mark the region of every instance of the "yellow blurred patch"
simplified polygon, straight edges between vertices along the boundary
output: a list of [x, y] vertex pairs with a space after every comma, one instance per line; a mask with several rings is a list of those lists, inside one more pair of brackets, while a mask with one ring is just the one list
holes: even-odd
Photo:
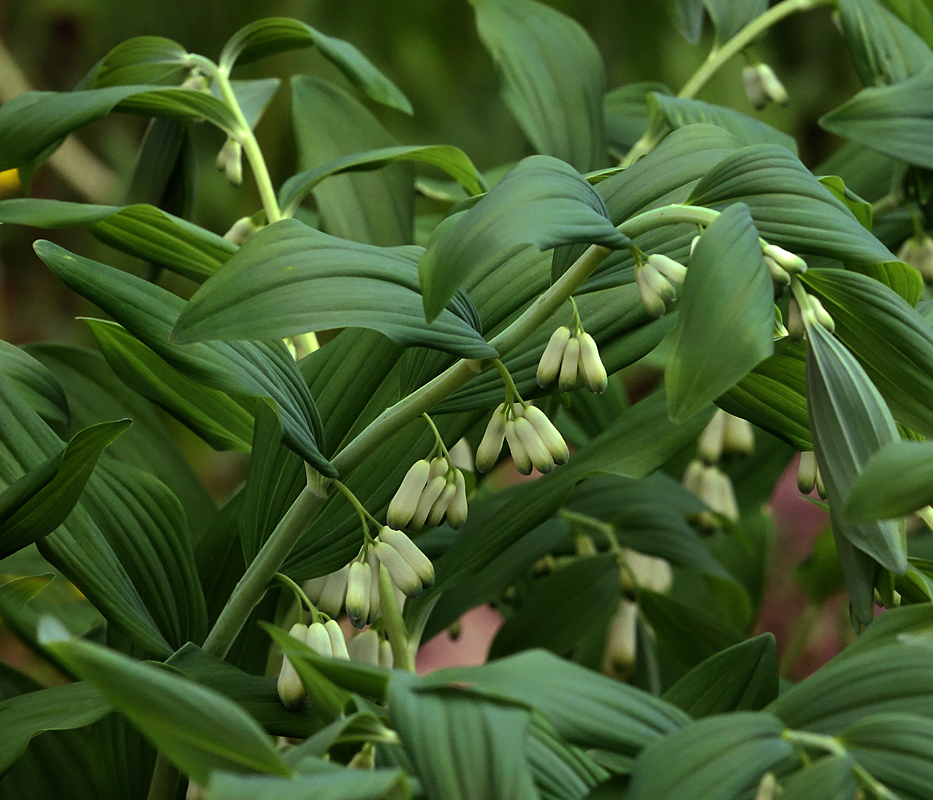
[[0, 171], [0, 197], [6, 197], [20, 192], [21, 186], [17, 169], [8, 169], [10, 170]]

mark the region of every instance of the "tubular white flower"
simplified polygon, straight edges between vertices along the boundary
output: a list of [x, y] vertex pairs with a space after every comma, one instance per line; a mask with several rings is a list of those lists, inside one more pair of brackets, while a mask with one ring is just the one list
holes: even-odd
[[416, 512], [420, 498], [428, 482], [432, 464], [426, 459], [422, 459], [414, 463], [406, 474], [400, 486], [389, 505], [387, 513], [387, 521], [392, 527], [403, 528], [407, 526]]
[[378, 666], [388, 669], [393, 669], [394, 665], [394, 657], [390, 643], [386, 640], [381, 640], [379, 643], [378, 660]]
[[807, 265], [805, 260], [801, 257], [779, 246], [771, 244], [765, 244], [762, 249], [764, 256], [771, 259], [784, 270], [789, 273], [800, 274], [807, 271]]
[[716, 463], [720, 458], [723, 452], [724, 434], [726, 419], [726, 413], [719, 408], [701, 434], [698, 443], [698, 456], [708, 464]]
[[549, 452], [555, 464], [560, 465], [566, 464], [570, 457], [569, 449], [561, 434], [542, 410], [529, 404], [525, 409], [525, 417], [531, 424]]
[[797, 472], [797, 482], [798, 490], [803, 494], [810, 494], [813, 490], [816, 483], [817, 471], [818, 471], [815, 453], [813, 450], [801, 452]]
[[441, 456], [437, 456], [430, 461], [430, 465], [429, 482], [435, 478], [446, 475], [449, 467], [447, 460]]
[[835, 323], [832, 317], [818, 298], [812, 295], [808, 295], [811, 310], [816, 321], [824, 328], [831, 333], [835, 331]]
[[436, 502], [442, 495], [448, 483], [445, 475], [438, 475], [429, 480], [419, 499], [415, 512], [407, 528], [411, 530], [419, 530], [423, 528]]
[[779, 286], [789, 286], [791, 282], [791, 275], [773, 259], [767, 255], [763, 255], [763, 261], [769, 272], [773, 282]]
[[346, 640], [343, 632], [339, 625], [335, 620], [332, 619], [323, 624], [329, 637], [333, 657], [345, 659], [349, 660], [349, 655]]
[[532, 424], [525, 418], [515, 419], [515, 430], [535, 468], [542, 474], [550, 473], [554, 468], [555, 463], [553, 458]]
[[788, 104], [789, 98], [786, 89], [773, 70], [768, 64], [761, 63], [756, 66], [760, 76], [761, 86], [768, 100], [775, 102], [783, 106]]
[[315, 602], [319, 610], [332, 617], [336, 617], [344, 605], [347, 592], [347, 584], [349, 576], [350, 564], [327, 576], [326, 581], [319, 597]]
[[648, 256], [647, 265], [654, 268], [656, 271], [674, 286], [682, 286], [685, 280], [687, 272], [687, 268], [679, 262], [665, 255], [659, 253], [655, 253]]
[[309, 648], [321, 656], [330, 657], [334, 656], [333, 648], [331, 643], [331, 639], [323, 623], [316, 622], [309, 626], [305, 636], [305, 642]]
[[644, 306], [648, 314], [656, 318], [661, 318], [666, 312], [667, 306], [664, 300], [658, 292], [652, 286], [646, 275], [648, 268], [642, 265], [636, 265], [635, 270], [635, 281], [641, 297]]
[[584, 332], [579, 338], [580, 342], [579, 371], [585, 385], [589, 391], [598, 394], [604, 393], [608, 386], [608, 377], [606, 369], [600, 357], [599, 350], [594, 338], [589, 334]]
[[378, 666], [379, 648], [379, 636], [376, 630], [370, 628], [356, 636], [348, 643], [348, 651], [351, 660], [373, 666]]
[[533, 466], [531, 459], [524, 445], [515, 428], [516, 420], [508, 420], [505, 425], [505, 436], [517, 471], [524, 475], [528, 475], [531, 473]]
[[746, 65], [742, 71], [742, 81], [748, 99], [756, 110], [761, 110], [766, 106], [769, 98], [762, 84], [761, 76], [756, 65]]
[[544, 388], [553, 383], [558, 377], [562, 363], [566, 346], [570, 338], [570, 329], [566, 326], [560, 326], [552, 334], [538, 364], [536, 379], [539, 386]]
[[754, 429], [750, 422], [742, 418], [724, 412], [725, 420], [723, 432], [723, 452], [744, 455], [751, 453], [754, 448]]
[[350, 565], [346, 598], [346, 611], [351, 622], [355, 627], [360, 628], [366, 624], [370, 614], [370, 601], [372, 577], [369, 563], [363, 561], [356, 560]]
[[569, 340], [565, 347], [558, 380], [558, 387], [561, 392], [569, 392], [576, 386], [580, 348], [580, 343], [578, 338], [574, 337]]
[[667, 306], [676, 299], [677, 293], [675, 288], [668, 278], [661, 273], [656, 266], [657, 254], [652, 254], [648, 259], [645, 265], [643, 274], [644, 279], [651, 288], [659, 295]]
[[[283, 656], [283, 660], [277, 682], [277, 693], [284, 706], [290, 710], [296, 710], [302, 705], [306, 692], [297, 672], [287, 656]], [[289, 635], [301, 642], [306, 643], [308, 626], [301, 623], [295, 623], [289, 631]]]
[[477, 449], [475, 459], [475, 467], [481, 473], [486, 472], [494, 466], [499, 456], [505, 436], [505, 426], [506, 422], [505, 411], [505, 403], [499, 405], [492, 415], [480, 444]]
[[396, 550], [414, 571], [424, 588], [428, 588], [435, 582], [435, 572], [433, 564], [412, 539], [400, 531], [384, 527], [380, 530], [378, 539]]
[[456, 484], [454, 476], [451, 475], [446, 481], [441, 493], [435, 501], [431, 508], [426, 521], [426, 527], [435, 527], [441, 524], [456, 493]]
[[422, 582], [413, 568], [405, 559], [398, 550], [387, 543], [382, 541], [377, 541], [373, 549], [376, 557], [389, 573], [393, 581], [407, 597], [416, 597], [422, 592]]
[[617, 611], [610, 623], [607, 632], [605, 648], [603, 658], [603, 671], [610, 675], [620, 678], [628, 678], [635, 668], [636, 652], [638, 607], [636, 603], [628, 600], [621, 600]]
[[462, 470], [456, 469], [454, 474], [455, 486], [455, 492], [446, 512], [447, 524], [455, 530], [459, 529], [466, 521], [468, 514], [468, 504], [466, 492], [465, 478]]

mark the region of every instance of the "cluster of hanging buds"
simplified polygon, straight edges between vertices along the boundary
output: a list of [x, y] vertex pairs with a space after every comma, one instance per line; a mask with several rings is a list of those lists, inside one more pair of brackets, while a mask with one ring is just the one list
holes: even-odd
[[387, 511], [387, 522], [390, 527], [410, 531], [418, 531], [425, 527], [436, 527], [444, 521], [454, 529], [461, 527], [466, 520], [468, 511], [465, 479], [462, 471], [453, 465], [447, 455], [417, 461], [407, 472]]
[[813, 295], [806, 293], [799, 283], [792, 287], [796, 290], [789, 302], [788, 311], [787, 328], [790, 338], [795, 341], [803, 340], [808, 325], [819, 325], [831, 334], [835, 329], [835, 321], [818, 298]]
[[748, 99], [757, 110], [763, 109], [770, 101], [786, 107], [788, 100], [788, 93], [774, 71], [768, 64], [760, 63], [749, 64], [743, 69], [742, 80]]
[[747, 421], [718, 409], [713, 418], [701, 434], [698, 443], [697, 457], [688, 464], [683, 480], [684, 486], [706, 504], [709, 510], [696, 515], [695, 520], [703, 528], [717, 528], [717, 514], [734, 523], [739, 520], [739, 510], [731, 480], [719, 467], [719, 462], [724, 456], [749, 454], [754, 447], [754, 435], [752, 425]]
[[643, 304], [648, 314], [658, 319], [665, 314], [668, 306], [676, 299], [679, 287], [683, 285], [686, 275], [686, 267], [672, 258], [656, 252], [643, 258], [644, 254], [637, 249], [633, 249], [635, 260], [635, 281], [640, 293]]
[[508, 443], [516, 468], [521, 474], [529, 475], [534, 467], [541, 473], [548, 473], [557, 465], [565, 464], [569, 460], [570, 454], [566, 443], [559, 432], [543, 411], [527, 403], [519, 402], [501, 403], [494, 412], [476, 454], [475, 463], [478, 471], [486, 472], [495, 465], [504, 441]]
[[[337, 622], [331, 619], [326, 622], [313, 622], [310, 626], [302, 623], [294, 623], [289, 632], [290, 636], [309, 647], [321, 656], [349, 659], [347, 644], [342, 631]], [[289, 659], [284, 657], [277, 683], [277, 692], [282, 703], [290, 710], [295, 710], [301, 707], [306, 695], [305, 689], [296, 670]]]
[[780, 287], [789, 286], [791, 282], [791, 275], [804, 273], [807, 269], [807, 264], [801, 257], [787, 250], [776, 245], [764, 243], [762, 247], [763, 260], [775, 284]]
[[815, 487], [820, 497], [826, 499], [826, 492], [816, 459], [815, 452], [811, 450], [801, 452], [798, 466], [797, 477], [797, 484], [799, 491], [803, 494], [810, 494]]
[[576, 385], [579, 377], [587, 389], [593, 393], [602, 394], [608, 386], [608, 375], [600, 357], [599, 350], [594, 338], [584, 330], [575, 304], [572, 298], [573, 314], [571, 325], [558, 327], [552, 334], [539, 362], [536, 375], [538, 385], [545, 389], [556, 381], [561, 392], [570, 392]]

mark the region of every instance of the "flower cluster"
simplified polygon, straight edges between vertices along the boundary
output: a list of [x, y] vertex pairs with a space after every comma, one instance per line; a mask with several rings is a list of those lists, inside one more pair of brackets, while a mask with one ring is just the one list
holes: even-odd
[[557, 465], [565, 464], [569, 459], [569, 450], [562, 436], [543, 411], [528, 403], [501, 403], [494, 412], [481, 442], [477, 449], [475, 461], [477, 470], [484, 473], [494, 466], [500, 453], [503, 442], [507, 441], [517, 470], [526, 476], [535, 468], [542, 473], [550, 472]]
[[439, 526], [445, 519], [450, 528], [457, 529], [466, 521], [468, 510], [465, 479], [462, 471], [450, 464], [446, 458], [438, 456], [430, 461], [423, 459], [416, 462], [407, 472], [387, 511], [387, 522], [390, 528], [411, 531], [417, 531], [425, 527]]
[[[315, 622], [309, 626], [302, 623], [294, 623], [288, 634], [322, 656], [346, 659], [350, 658], [345, 638], [340, 626], [332, 619], [324, 623]], [[282, 703], [290, 710], [295, 710], [301, 706], [307, 693], [298, 674], [290, 660], [284, 657], [277, 683], [277, 692]]]
[[658, 318], [666, 313], [667, 307], [677, 298], [677, 287], [682, 286], [686, 276], [686, 267], [665, 255], [655, 253], [648, 256], [643, 262], [636, 253], [635, 280], [645, 309], [652, 316]]
[[589, 391], [602, 395], [608, 386], [607, 372], [601, 360], [596, 342], [592, 336], [576, 325], [573, 333], [568, 325], [557, 328], [551, 336], [539, 362], [536, 377], [539, 386], [545, 388], [557, 381], [559, 390], [563, 392], [571, 391], [576, 385], [579, 376]]
[[751, 103], [757, 110], [761, 110], [770, 102], [775, 102], [786, 107], [788, 100], [788, 94], [785, 88], [771, 67], [764, 63], [748, 64], [742, 71], [742, 80], [747, 95]]

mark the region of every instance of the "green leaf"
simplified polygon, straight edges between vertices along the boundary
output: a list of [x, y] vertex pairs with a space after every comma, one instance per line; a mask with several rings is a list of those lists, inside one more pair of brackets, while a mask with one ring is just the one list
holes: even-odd
[[703, 0], [716, 31], [716, 42], [721, 45], [731, 39], [743, 28], [765, 12], [768, 8], [768, 0]]
[[601, 767], [587, 754], [580, 749], [567, 744], [543, 717], [533, 712], [525, 743], [526, 755], [532, 771], [533, 778], [543, 800], [585, 800], [597, 785], [601, 784], [609, 777], [609, 773]]
[[61, 638], [54, 622], [45, 626], [44, 642], [46, 647], [76, 672], [92, 684], [151, 741], [173, 763], [199, 783], [206, 784], [212, 771], [221, 770], [243, 773], [257, 772], [284, 775], [292, 774], [259, 725], [238, 706], [218, 693], [157, 666], [144, 664], [90, 642]]
[[838, 734], [838, 739], [864, 768], [879, 781], [901, 797], [923, 797], [933, 783], [933, 720], [910, 713], [876, 714], [848, 726]]
[[822, 127], [831, 132], [903, 162], [928, 169], [933, 168], [933, 149], [928, 145], [933, 131], [933, 66], [929, 66], [914, 75], [891, 86], [865, 89], [837, 108], [822, 117], [819, 122]]
[[61, 385], [47, 368], [21, 348], [0, 340], [0, 376], [14, 384], [19, 395], [47, 421], [68, 424], [70, 415], [65, 393]]
[[[324, 231], [338, 237], [375, 245], [391, 246], [408, 244], [413, 241], [414, 171], [411, 165], [400, 161], [378, 172], [337, 176], [316, 187], [314, 193]], [[295, 75], [291, 80], [293, 126], [299, 154], [299, 168], [303, 171], [324, 167], [339, 158], [371, 150], [398, 146], [398, 142], [365, 106], [330, 81]]]
[[43, 591], [54, 579], [52, 572], [40, 575], [30, 575], [17, 577], [0, 584], [0, 615], [9, 606], [23, 606]]
[[410, 103], [401, 91], [385, 76], [353, 45], [341, 39], [328, 36], [298, 20], [280, 17], [269, 17], [249, 24], [235, 33], [225, 45], [218, 62], [220, 67], [229, 71], [236, 63], [245, 64], [284, 51], [312, 46], [316, 47], [323, 57], [339, 69], [350, 82], [371, 99], [410, 114], [412, 110]]
[[858, 795], [858, 785], [853, 770], [855, 763], [853, 758], [848, 755], [840, 756], [825, 756], [795, 772], [785, 781], [781, 782], [782, 800], [849, 800]]
[[743, 148], [725, 158], [695, 186], [689, 200], [694, 205], [721, 207], [738, 201], [747, 204], [760, 235], [766, 240], [797, 253], [825, 256], [846, 261], [873, 263], [896, 260], [886, 247], [861, 225], [849, 209], [818, 181], [790, 151], [778, 145], [764, 144]]
[[607, 625], [616, 605], [619, 592], [619, 569], [614, 556], [603, 554], [577, 560], [540, 581], [529, 596], [525, 598], [519, 611], [508, 618], [497, 634], [490, 647], [489, 658], [494, 659], [536, 647], [544, 648], [564, 657], [578, 646], [588, 634]]
[[492, 701], [453, 688], [432, 692], [414, 677], [401, 673], [394, 673], [389, 685], [388, 704], [393, 723], [411, 760], [428, 796], [453, 800], [471, 800], [482, 797], [506, 797], [518, 800], [534, 800], [538, 797], [524, 750], [531, 715], [528, 710], [515, 705]]
[[180, 88], [166, 88], [150, 85], [120, 86], [63, 93], [34, 91], [23, 94], [4, 104], [0, 112], [0, 170], [23, 166], [39, 157], [44, 157], [69, 133], [114, 111], [124, 111], [152, 116], [191, 120], [206, 119], [228, 133], [237, 129], [237, 121], [231, 110], [220, 100], [206, 93]]
[[146, 260], [199, 282], [215, 272], [236, 250], [236, 246], [219, 236], [150, 205], [138, 204], [124, 207], [104, 206], [34, 198], [18, 198], [0, 202], [0, 222], [52, 229], [75, 227], [86, 227], [101, 241], [121, 251]]
[[40, 241], [35, 244], [35, 250], [55, 274], [75, 291], [91, 300], [176, 369], [210, 387], [221, 391], [272, 399], [278, 408], [285, 442], [318, 470], [328, 475], [334, 476], [333, 467], [320, 454], [317, 442], [322, 432], [319, 418], [309, 391], [289, 352], [281, 341], [224, 343], [201, 343], [183, 346], [170, 342], [171, 333], [185, 304], [182, 300], [168, 291], [129, 274], [76, 255], [47, 241]]
[[801, 451], [813, 449], [810, 434], [806, 390], [806, 348], [804, 344], [792, 342], [786, 338], [775, 343], [775, 352], [759, 364], [732, 388], [716, 400], [717, 404], [726, 411], [744, 418], [779, 437]]
[[0, 702], [0, 723], [3, 727], [4, 735], [0, 740], [0, 775], [5, 774], [20, 757], [33, 737], [46, 731], [82, 728], [98, 720], [111, 711], [111, 706], [97, 689], [86, 683], [81, 682], [23, 693]]
[[662, 83], [643, 82], [624, 85], [611, 90], [604, 96], [604, 112], [609, 148], [623, 153], [633, 146], [648, 129], [649, 119], [648, 101], [652, 93], [672, 94], [670, 89]]
[[181, 45], [172, 40], [156, 36], [140, 36], [126, 40], [110, 50], [85, 79], [88, 87], [97, 89], [115, 86], [141, 84], [177, 84], [191, 69], [186, 64], [190, 55]]
[[309, 775], [298, 775], [286, 779], [266, 776], [244, 776], [221, 772], [214, 775], [208, 785], [211, 796], [228, 800], [305, 800], [310, 797], [316, 800], [382, 800], [387, 797], [398, 798], [408, 798], [406, 776], [401, 770], [340, 768], [335, 765], [332, 773]]
[[855, 546], [895, 573], [903, 574], [907, 567], [905, 534], [894, 521], [853, 524], [843, 524], [841, 514], [854, 482], [871, 455], [899, 437], [891, 414], [877, 390], [852, 355], [817, 322], [807, 327], [809, 342], [807, 368], [807, 384], [811, 430], [820, 471], [823, 477], [830, 506], [844, 536]]
[[444, 309], [437, 322], [425, 323], [415, 265], [420, 248], [381, 248], [331, 237], [295, 220], [283, 220], [258, 232], [223, 268], [196, 292], [178, 319], [173, 338], [181, 343], [214, 338], [247, 339], [282, 337], [300, 333], [352, 326], [368, 327], [381, 332], [404, 346], [425, 345], [468, 358], [494, 357], [496, 351], [471, 326], [451, 311]]
[[739, 712], [701, 720], [647, 746], [635, 763], [629, 788], [626, 794], [627, 800], [728, 800], [753, 793], [765, 773], [795, 763], [797, 759], [793, 746], [781, 738], [783, 727], [775, 717], [761, 713]]
[[[640, 690], [541, 650], [532, 650], [478, 667], [469, 667], [441, 670], [422, 677], [419, 686], [438, 691], [451, 688], [525, 705], [540, 712], [565, 740], [579, 747], [604, 749], [627, 755], [634, 755], [650, 742], [668, 735], [689, 721], [688, 716], [669, 703]], [[393, 673], [393, 683], [400, 673]]]
[[933, 713], [933, 677], [929, 671], [930, 653], [929, 648], [903, 644], [891, 644], [847, 657], [838, 657], [808, 678], [786, 691], [766, 709], [784, 721], [789, 727], [834, 735], [845, 727], [869, 715], [892, 712], [917, 714], [928, 717]]
[[845, 508], [845, 516], [854, 521], [862, 521], [905, 516], [933, 502], [933, 442], [892, 441], [869, 458], [853, 484]]
[[703, 31], [704, 17], [704, 0], [668, 0], [669, 12], [676, 29], [690, 44], [697, 44]]
[[665, 699], [697, 718], [737, 711], [758, 711], [778, 696], [778, 665], [776, 644], [773, 634], [765, 633], [721, 651], [702, 662], [679, 680], [663, 694]]
[[601, 198], [573, 168], [549, 156], [531, 156], [523, 160], [471, 209], [442, 223], [434, 233], [419, 264], [425, 312], [430, 320], [436, 317], [472, 273], [483, 273], [505, 252], [530, 243], [542, 251], [563, 244], [578, 242], [617, 248], [628, 247], [630, 240], [614, 228]]
[[[873, 218], [873, 212], [872, 205], [858, 196], [847, 187], [843, 179], [835, 175], [819, 176], [819, 182], [826, 188], [850, 210], [862, 226], [868, 230], [872, 230]], [[868, 265], [857, 265], [861, 267]]]
[[471, 0], [475, 12], [478, 32], [500, 75], [502, 96], [519, 125], [538, 152], [558, 158], [585, 172], [605, 166], [606, 145], [602, 106], [606, 80], [602, 60], [592, 39], [577, 22], [554, 9], [533, 0]]
[[692, 124], [705, 123], [716, 125], [733, 134], [742, 145], [765, 144], [776, 144], [785, 147], [792, 153], [797, 154], [797, 143], [792, 137], [761, 121], [728, 107], [716, 105], [693, 99], [675, 97], [665, 93], [654, 92], [648, 96], [648, 107], [651, 121], [661, 128], [678, 129]]
[[[217, 450], [231, 449], [249, 452], [254, 419], [251, 407], [223, 392], [206, 387], [175, 369], [118, 324], [101, 320], [85, 319], [97, 341], [102, 353], [110, 366], [126, 385], [166, 410]], [[280, 428], [276, 417], [276, 435], [280, 437]]]
[[[865, 631], [840, 654], [838, 658], [847, 658], [861, 653], [895, 644], [902, 644], [928, 647], [933, 645], [933, 607], [926, 603], [888, 609], [882, 614], [874, 618]], [[912, 563], [917, 559], [911, 559]]]
[[933, 335], [929, 324], [896, 293], [869, 277], [840, 270], [819, 270], [803, 276], [804, 283], [820, 299], [835, 321], [837, 336], [858, 359], [869, 378], [881, 393], [900, 422], [925, 435], [933, 436]]
[[842, 31], [852, 55], [860, 80], [867, 86], [882, 86], [902, 81], [921, 70], [933, 61], [933, 53], [920, 36], [876, 0], [840, 0], [839, 11]]
[[923, 295], [924, 282], [917, 269], [903, 262], [887, 262], [873, 265], [859, 264], [848, 265], [848, 270], [865, 275], [883, 284], [891, 289], [901, 297], [912, 307], [917, 307]]
[[293, 213], [304, 198], [328, 177], [348, 172], [377, 170], [400, 161], [414, 161], [437, 167], [459, 182], [468, 194], [477, 195], [488, 191], [485, 181], [465, 152], [451, 145], [427, 145], [423, 146], [408, 146], [386, 147], [340, 157], [313, 169], [297, 174], [284, 183], [279, 193], [279, 201], [285, 213]]
[[59, 454], [28, 473], [0, 493], [0, 559], [48, 535], [65, 521], [79, 500], [86, 484], [102, 452], [132, 424], [132, 420], [120, 420], [90, 427], [77, 434]]
[[737, 204], [724, 211], [704, 232], [691, 257], [673, 337], [672, 351], [665, 375], [671, 417], [676, 421], [688, 419], [733, 386], [755, 366], [773, 353], [773, 286], [763, 262], [757, 232], [747, 208]]

